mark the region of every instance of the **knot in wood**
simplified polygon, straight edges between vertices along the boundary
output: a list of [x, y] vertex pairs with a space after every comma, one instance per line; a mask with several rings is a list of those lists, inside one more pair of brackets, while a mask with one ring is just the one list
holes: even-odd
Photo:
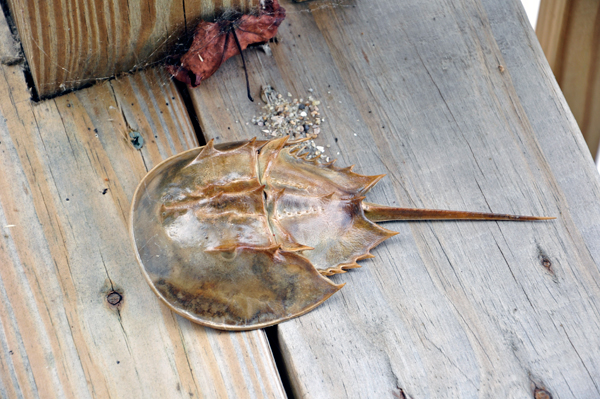
[[544, 257], [542, 259], [542, 264], [545, 268], [550, 269], [552, 265], [551, 261], [548, 258]]
[[552, 395], [547, 391], [544, 389], [540, 388], [536, 388], [534, 391], [534, 399], [552, 399]]
[[139, 150], [143, 147], [144, 143], [144, 140], [140, 133], [136, 131], [133, 131], [129, 133], [131, 143], [135, 149]]

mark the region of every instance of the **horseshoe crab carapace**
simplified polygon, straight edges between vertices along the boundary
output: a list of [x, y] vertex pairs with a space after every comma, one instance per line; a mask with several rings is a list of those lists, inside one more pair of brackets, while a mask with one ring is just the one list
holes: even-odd
[[352, 167], [338, 168], [299, 156], [297, 146], [286, 137], [269, 141], [252, 141], [213, 145], [212, 141], [203, 147], [190, 150], [169, 158], [150, 171], [139, 184], [132, 202], [130, 226], [134, 249], [145, 277], [156, 294], [175, 312], [202, 325], [224, 330], [245, 330], [266, 327], [303, 314], [315, 308], [341, 288], [326, 277], [358, 266], [357, 261], [371, 257], [370, 250], [396, 233], [379, 226], [373, 222], [392, 220], [424, 220], [447, 219], [486, 220], [539, 220], [551, 218], [453, 211], [395, 208], [363, 202], [364, 196], [384, 175], [364, 176], [352, 172]]

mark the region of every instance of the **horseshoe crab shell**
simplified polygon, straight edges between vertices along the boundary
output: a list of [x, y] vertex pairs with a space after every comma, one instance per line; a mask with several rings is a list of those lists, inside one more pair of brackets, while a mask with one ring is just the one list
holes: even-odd
[[215, 145], [211, 141], [206, 146], [190, 150], [169, 158], [150, 171], [139, 184], [132, 202], [130, 228], [134, 249], [145, 277], [156, 294], [175, 312], [197, 323], [218, 329], [243, 330], [266, 327], [303, 314], [319, 305], [342, 287], [331, 282], [326, 276], [359, 266], [356, 261], [372, 257], [369, 250], [396, 233], [376, 225], [374, 221], [409, 219], [468, 219], [535, 220], [540, 218], [490, 214], [394, 208], [363, 203], [364, 196], [384, 175], [364, 176], [352, 172], [352, 167], [341, 168], [304, 159], [286, 137], [269, 141], [252, 141]]

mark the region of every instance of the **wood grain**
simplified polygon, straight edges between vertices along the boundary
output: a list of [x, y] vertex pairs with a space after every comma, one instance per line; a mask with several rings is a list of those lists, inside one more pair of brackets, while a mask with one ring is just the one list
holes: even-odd
[[96, 0], [8, 0], [12, 15], [18, 28], [21, 40], [39, 96], [43, 98], [86, 85], [95, 81], [109, 78], [124, 72], [143, 68], [160, 60], [173, 50], [172, 46], [183, 35], [190, 34], [200, 18], [212, 18], [230, 7], [245, 10], [257, 6], [259, 0], [110, 0], [106, 1]]
[[[0, 92], [5, 100], [0, 103], [0, 230], [0, 397], [85, 398], [169, 398], [173, 397], [242, 398], [285, 397], [268, 343], [262, 331], [233, 334], [203, 328], [177, 316], [159, 302], [143, 278], [131, 247], [127, 230], [129, 204], [138, 181], [153, 166], [166, 157], [197, 145], [197, 140], [181, 97], [167, 75], [156, 70], [150, 70], [37, 104], [31, 103], [21, 67], [1, 66], [0, 71]], [[129, 132], [139, 132], [146, 142], [140, 151], [133, 148]], [[123, 299], [116, 307], [107, 303], [107, 295], [116, 291]]]
[[553, 71], [561, 62], [561, 48], [563, 44], [564, 36], [569, 19], [569, 14], [572, 2], [565, 0], [549, 0], [551, 1], [540, 2], [540, 7], [537, 21], [535, 29], [539, 42], [543, 49], [549, 64]]
[[[396, 206], [558, 216], [557, 221], [525, 223], [495, 222], [394, 222], [384, 226], [400, 233], [372, 251], [377, 258], [362, 262], [363, 267], [332, 278], [337, 283], [348, 283], [341, 291], [313, 312], [278, 326], [279, 341], [295, 396], [306, 398], [389, 397], [433, 398], [446, 397], [533, 397], [536, 390], [549, 392], [556, 399], [600, 396], [600, 348], [595, 339], [600, 321], [600, 230], [600, 184], [590, 155], [518, 1], [382, 1], [374, 2], [314, 2], [302, 4], [282, 3], [288, 11], [271, 58], [259, 51], [249, 52], [250, 84], [256, 97], [260, 86], [269, 83], [285, 96], [288, 91], [295, 97], [307, 97], [309, 88], [319, 100], [326, 121], [318, 143], [330, 146], [329, 155], [339, 158], [337, 166], [356, 164], [356, 173], [388, 175], [367, 196], [367, 201]], [[246, 123], [260, 113], [260, 105], [247, 102], [241, 60], [236, 56], [191, 93], [205, 136], [220, 142], [263, 135], [258, 127]]]
[[538, 23], [536, 30], [542, 48], [548, 58], [550, 65], [570, 107], [580, 127], [592, 156], [596, 157], [600, 141], [600, 115], [598, 111], [600, 104], [600, 2], [592, 0], [578, 0], [566, 2], [556, 0], [541, 2]]

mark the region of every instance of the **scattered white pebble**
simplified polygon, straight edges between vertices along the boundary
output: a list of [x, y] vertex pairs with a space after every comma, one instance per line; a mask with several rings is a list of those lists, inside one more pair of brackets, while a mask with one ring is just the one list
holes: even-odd
[[[285, 97], [278, 93], [270, 86], [263, 86], [261, 90], [261, 99], [265, 104], [262, 115], [251, 117], [252, 124], [260, 126], [263, 133], [270, 138], [289, 136], [291, 140], [298, 139], [309, 139], [296, 145], [300, 148], [297, 153], [309, 159], [318, 159], [321, 163], [326, 159], [325, 146], [316, 146], [314, 141], [321, 132], [321, 125], [324, 120], [321, 116], [319, 109], [320, 101], [309, 95], [307, 99], [293, 97], [289, 91]], [[310, 88], [309, 92], [313, 93], [314, 89]]]

